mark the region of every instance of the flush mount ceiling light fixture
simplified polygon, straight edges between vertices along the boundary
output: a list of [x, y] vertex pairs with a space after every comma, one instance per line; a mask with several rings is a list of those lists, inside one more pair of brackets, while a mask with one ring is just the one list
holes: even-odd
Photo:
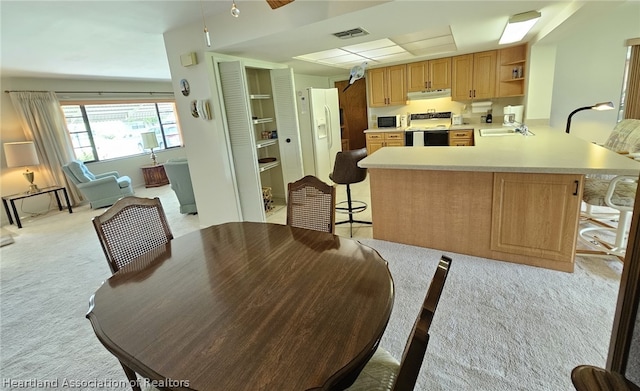
[[237, 7], [234, 0], [232, 2], [232, 6], [230, 11], [231, 15], [237, 18], [238, 18], [240, 14], [240, 11]]
[[[295, 59], [325, 65], [348, 69], [366, 62], [372, 65], [391, 62], [408, 61], [415, 59], [419, 56], [433, 55], [452, 52], [456, 51], [456, 45], [449, 26], [430, 28], [425, 30], [403, 35], [372, 41], [301, 55], [293, 57]], [[339, 38], [351, 38], [369, 34], [363, 28], [356, 28], [333, 34]]]
[[507, 44], [517, 42], [523, 39], [524, 37], [538, 20], [541, 16], [541, 13], [537, 11], [529, 11], [519, 14], [513, 15], [509, 20], [499, 41], [499, 44]]

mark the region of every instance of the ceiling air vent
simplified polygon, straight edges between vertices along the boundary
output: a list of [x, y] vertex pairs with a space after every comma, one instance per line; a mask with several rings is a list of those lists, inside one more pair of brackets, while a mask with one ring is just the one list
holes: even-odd
[[362, 36], [368, 35], [369, 33], [365, 30], [361, 28], [355, 28], [348, 30], [344, 31], [335, 33], [333, 35], [341, 39], [347, 39]]

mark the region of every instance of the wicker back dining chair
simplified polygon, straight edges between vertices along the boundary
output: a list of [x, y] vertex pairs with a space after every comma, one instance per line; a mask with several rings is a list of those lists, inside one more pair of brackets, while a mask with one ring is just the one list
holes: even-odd
[[135, 258], [146, 253], [156, 247], [169, 242], [173, 237], [163, 208], [159, 198], [144, 198], [132, 196], [120, 199], [104, 213], [91, 219], [112, 273], [116, 273], [120, 268], [128, 264]]
[[427, 347], [429, 339], [429, 331], [452, 261], [449, 257], [442, 255], [429, 287], [422, 307], [407, 341], [401, 362], [399, 362], [385, 350], [379, 347], [365, 366], [355, 381], [347, 390], [354, 391], [386, 390], [401, 391], [410, 391], [414, 389]]
[[[115, 273], [134, 259], [173, 239], [171, 231], [167, 221], [165, 213], [159, 198], [145, 198], [130, 196], [119, 199], [104, 213], [91, 219], [112, 273]], [[130, 382], [133, 391], [141, 391], [136, 373], [130, 368], [121, 362], [121, 366]], [[148, 390], [157, 390], [152, 387]]]
[[290, 226], [332, 233], [334, 232], [335, 222], [335, 187], [327, 184], [316, 177], [309, 175], [297, 181], [288, 184], [287, 218], [286, 223]]

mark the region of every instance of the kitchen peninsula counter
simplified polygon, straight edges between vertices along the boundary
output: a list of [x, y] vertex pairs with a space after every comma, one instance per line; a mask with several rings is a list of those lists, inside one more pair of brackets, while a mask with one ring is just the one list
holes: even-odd
[[[359, 165], [369, 169], [387, 168], [392, 169], [465, 171], [516, 172], [558, 173], [637, 175], [640, 171], [640, 163], [595, 144], [560, 131], [545, 127], [530, 128], [535, 135], [523, 136], [519, 134], [507, 136], [480, 136], [477, 124], [474, 131], [474, 146], [466, 148], [436, 147], [396, 148], [384, 148], [362, 160]], [[475, 128], [470, 125], [467, 129]]]
[[640, 172], [640, 163], [599, 146], [566, 133], [546, 127], [529, 128], [536, 135], [481, 136], [476, 127], [473, 147], [405, 147], [383, 148], [360, 161], [359, 165], [368, 169], [370, 177], [373, 230], [373, 238], [476, 256], [542, 267], [569, 272], [573, 271], [584, 174], [608, 174], [637, 176]]

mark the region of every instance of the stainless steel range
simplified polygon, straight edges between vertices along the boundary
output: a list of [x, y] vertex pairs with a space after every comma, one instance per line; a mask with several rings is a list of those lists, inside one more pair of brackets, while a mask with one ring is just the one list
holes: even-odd
[[451, 124], [452, 116], [452, 112], [430, 112], [426, 113], [410, 114], [411, 126], [405, 130], [405, 146], [448, 146], [448, 131]]

